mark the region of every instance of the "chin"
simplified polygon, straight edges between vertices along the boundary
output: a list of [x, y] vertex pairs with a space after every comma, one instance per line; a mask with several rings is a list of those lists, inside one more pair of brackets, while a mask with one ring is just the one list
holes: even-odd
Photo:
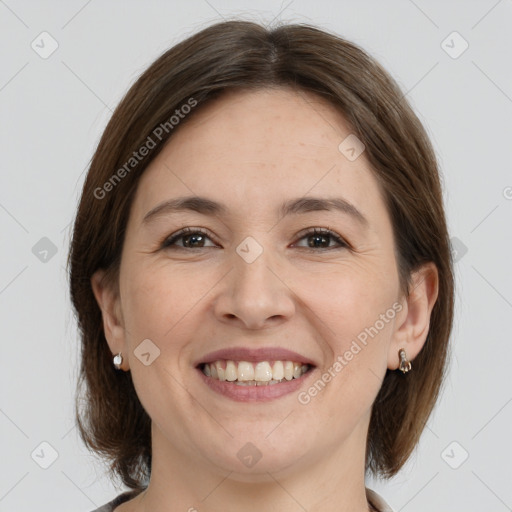
[[[270, 428], [262, 428], [260, 424], [250, 431], [241, 432], [230, 439], [228, 447], [224, 441], [214, 453], [205, 453], [205, 457], [214, 465], [230, 473], [229, 479], [241, 482], [267, 482], [271, 478], [268, 474], [293, 472], [293, 468], [300, 464], [305, 455], [309, 451], [305, 437], [300, 436], [298, 432], [296, 436], [290, 436], [286, 430], [279, 432], [278, 422], [273, 422]], [[210, 444], [205, 449], [212, 449], [212, 442], [210, 437]], [[269, 437], [265, 438], [270, 433]]]

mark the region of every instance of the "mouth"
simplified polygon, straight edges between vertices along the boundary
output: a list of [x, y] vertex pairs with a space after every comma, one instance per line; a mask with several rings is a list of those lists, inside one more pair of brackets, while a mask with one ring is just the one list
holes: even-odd
[[217, 360], [210, 363], [202, 363], [198, 367], [206, 377], [221, 382], [225, 382], [240, 386], [270, 386], [299, 379], [313, 368], [312, 365], [288, 360], [264, 361], [255, 362], [245, 361], [223, 360]]
[[290, 394], [306, 384], [310, 379], [317, 365], [314, 361], [296, 352], [280, 347], [250, 347], [239, 346], [218, 350], [205, 355], [194, 363], [198, 375], [201, 380], [211, 391], [233, 400], [243, 402], [272, 400]]
[[297, 391], [302, 387], [306, 386], [316, 368], [315, 362], [295, 352], [280, 348], [250, 349], [243, 346], [215, 351], [205, 356], [194, 364], [200, 380], [216, 395], [221, 395], [234, 401], [243, 402], [267, 401], [276, 399]]

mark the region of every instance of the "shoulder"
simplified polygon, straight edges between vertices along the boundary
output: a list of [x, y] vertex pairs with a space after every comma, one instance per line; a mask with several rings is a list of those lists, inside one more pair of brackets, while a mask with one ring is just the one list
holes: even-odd
[[119, 495], [111, 501], [96, 509], [90, 512], [113, 512], [116, 507], [136, 497], [141, 491], [137, 490], [129, 490], [131, 491], [126, 491]]
[[378, 493], [366, 487], [366, 495], [369, 502], [380, 512], [394, 512], [393, 510]]

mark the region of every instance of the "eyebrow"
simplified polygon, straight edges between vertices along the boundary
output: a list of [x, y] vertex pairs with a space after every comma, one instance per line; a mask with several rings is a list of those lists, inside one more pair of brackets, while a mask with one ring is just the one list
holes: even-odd
[[[350, 216], [358, 222], [362, 227], [368, 227], [369, 223], [366, 217], [351, 203], [345, 199], [339, 197], [335, 198], [304, 197], [285, 201], [278, 210], [280, 217], [297, 214], [302, 214], [315, 211], [330, 211], [334, 210]], [[168, 200], [158, 205], [149, 211], [143, 218], [143, 224], [147, 224], [159, 217], [173, 213], [188, 211], [193, 211], [201, 214], [213, 216], [220, 215], [226, 215], [230, 212], [226, 205], [201, 196], [186, 196]]]

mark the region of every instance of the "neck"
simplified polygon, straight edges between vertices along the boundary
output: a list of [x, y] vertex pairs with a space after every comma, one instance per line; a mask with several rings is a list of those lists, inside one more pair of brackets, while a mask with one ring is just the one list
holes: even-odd
[[185, 452], [179, 447], [171, 445], [153, 422], [152, 431], [153, 450], [151, 479], [147, 489], [138, 501], [137, 512], [167, 512], [171, 510], [181, 510], [191, 512], [237, 511], [256, 512], [263, 510], [278, 510], [282, 512], [295, 512], [299, 510], [330, 512], [366, 512], [373, 509], [366, 500], [364, 462], [367, 428], [356, 428], [345, 442], [322, 453], [315, 453], [314, 457], [307, 454], [292, 466], [276, 471], [253, 472], [249, 475], [219, 468], [189, 450]]

